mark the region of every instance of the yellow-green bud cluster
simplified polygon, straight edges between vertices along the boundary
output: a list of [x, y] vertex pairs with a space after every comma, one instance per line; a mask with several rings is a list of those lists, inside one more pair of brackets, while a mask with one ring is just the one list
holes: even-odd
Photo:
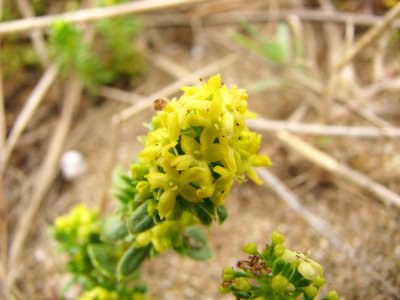
[[[238, 261], [238, 270], [231, 268], [224, 268], [222, 276], [223, 281], [219, 290], [224, 293], [233, 293], [237, 299], [297, 299], [301, 296], [306, 300], [316, 299], [319, 289], [325, 284], [322, 266], [302, 253], [293, 251], [286, 249], [284, 242], [285, 238], [281, 233], [275, 232], [271, 236], [272, 241], [271, 245], [267, 245], [260, 253], [254, 243], [247, 243], [243, 245], [242, 251], [251, 255], [248, 260]], [[331, 291], [322, 299], [337, 300], [338, 297], [335, 291]]]
[[188, 213], [184, 213], [181, 219], [176, 221], [171, 221], [167, 220], [163, 222], [157, 224], [150, 229], [138, 234], [136, 237], [135, 244], [138, 247], [144, 247], [151, 243], [155, 250], [159, 253], [163, 252], [170, 248], [177, 248], [182, 247], [183, 240], [182, 239], [182, 233], [185, 228], [196, 223], [193, 215]]
[[258, 154], [261, 143], [261, 136], [249, 130], [246, 125], [245, 118], [253, 116], [247, 109], [247, 95], [245, 91], [234, 87], [230, 89], [222, 83], [220, 74], [212, 77], [200, 87], [183, 87], [184, 94], [178, 99], [172, 99], [152, 120], [152, 130], [146, 137], [144, 143], [145, 148], [139, 155], [141, 164], [149, 170], [146, 178], [150, 184], [151, 191], [158, 191], [158, 214], [162, 220], [173, 208], [178, 197], [190, 203], [201, 203], [208, 199], [216, 206], [222, 205], [231, 188], [234, 181], [243, 182], [245, 174], [257, 184], [263, 183], [252, 168], [259, 166], [270, 166], [270, 161], [268, 157]]
[[83, 293], [82, 293], [78, 300], [148, 300], [148, 296], [147, 298], [143, 293], [138, 292], [128, 293], [130, 294], [119, 293], [115, 291], [111, 291], [99, 286], [97, 286]]
[[80, 245], [84, 245], [88, 243], [91, 236], [100, 232], [100, 226], [98, 218], [99, 216], [97, 210], [89, 210], [85, 205], [81, 204], [74, 207], [69, 214], [56, 218], [54, 223], [53, 232], [56, 238], [59, 237], [62, 239], [68, 239], [72, 241], [76, 241]]
[[96, 287], [83, 293], [79, 298], [79, 300], [118, 300], [118, 296], [116, 292], [108, 291], [107, 289], [100, 287]]

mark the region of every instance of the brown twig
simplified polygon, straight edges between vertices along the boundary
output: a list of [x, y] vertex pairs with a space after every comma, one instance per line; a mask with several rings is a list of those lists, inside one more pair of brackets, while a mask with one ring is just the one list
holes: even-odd
[[[3, 174], [0, 173], [0, 270], [1, 268], [0, 277], [0, 297], [6, 297], [5, 288], [5, 279], [7, 271], [8, 251], [8, 224], [7, 217], [8, 208], [5, 196], [4, 185], [4, 181]], [[6, 123], [5, 106], [5, 101], [4, 97], [3, 84], [2, 67], [0, 64], [0, 149], [3, 149], [7, 133]], [[0, 0], [0, 19], [3, 15], [3, 0]], [[0, 56], [1, 54], [1, 46], [0, 48]], [[1, 166], [1, 159], [0, 164]]]
[[[292, 9], [290, 10], [282, 10], [273, 12], [267, 11], [251, 11], [229, 12], [213, 14], [204, 17], [202, 21], [202, 26], [223, 26], [243, 21], [247, 21], [253, 23], [260, 23], [287, 20], [288, 16], [293, 15], [299, 18], [303, 21], [323, 23], [330, 22], [340, 24], [344, 24], [350, 21], [356, 26], [368, 27], [373, 26], [381, 22], [383, 18], [381, 17], [368, 14], [364, 14], [340, 12], [337, 11], [333, 14], [330, 13], [323, 10], [313, 9]], [[186, 16], [181, 14], [170, 14], [166, 15], [154, 14], [148, 14], [145, 19], [146, 27], [180, 26], [190, 26], [190, 16]], [[393, 28], [400, 28], [400, 21], [393, 21]]]
[[[47, 52], [46, 43], [40, 30], [35, 30], [29, 33], [35, 50], [38, 55], [39, 59], [41, 63], [44, 68], [48, 67], [50, 63], [50, 59]], [[32, 8], [30, 4], [27, 0], [18, 0], [16, 1], [20, 11], [24, 18], [29, 18], [34, 17], [33, 9]]]
[[24, 19], [20, 20], [5, 22], [0, 24], [0, 35], [34, 30], [48, 27], [55, 22], [59, 20], [70, 23], [78, 23], [95, 21], [108, 18], [133, 14], [150, 12], [153, 11], [185, 5], [194, 4], [211, 0], [154, 0], [150, 1], [129, 2], [122, 4], [104, 7], [85, 9], [73, 12], [69, 12], [55, 15], [49, 15]]
[[129, 92], [119, 89], [113, 87], [103, 86], [96, 90], [97, 95], [117, 101], [126, 103], [131, 104], [133, 104], [143, 98], [144, 97], [140, 95], [133, 92]]
[[321, 168], [326, 170], [339, 177], [341, 177], [361, 187], [375, 195], [378, 198], [388, 205], [394, 205], [400, 208], [400, 196], [382, 185], [374, 181], [365, 175], [336, 160], [332, 157], [289, 133], [284, 131], [277, 132], [277, 137], [286, 145], [307, 159]]
[[350, 62], [357, 55], [365, 48], [377, 39], [396, 19], [400, 13], [400, 3], [398, 3], [386, 14], [381, 22], [377, 24], [373, 27], [357, 40], [355, 44], [346, 52], [336, 64], [335, 67], [336, 70], [340, 70]]
[[396, 287], [392, 285], [367, 262], [357, 257], [355, 250], [332, 231], [331, 226], [322, 219], [322, 218], [315, 214], [301, 203], [302, 202], [297, 195], [292, 192], [285, 184], [269, 171], [265, 169], [258, 169], [257, 171], [261, 178], [266, 184], [271, 189], [290, 207], [298, 213], [301, 217], [334, 246], [338, 250], [345, 253], [351, 263], [361, 269], [368, 276], [381, 284], [381, 289], [386, 293], [396, 297], [396, 299], [400, 292]]
[[336, 248], [350, 256], [354, 256], [354, 249], [333, 232], [331, 228], [322, 218], [315, 214], [301, 203], [302, 202], [297, 195], [288, 188], [285, 184], [269, 171], [263, 168], [258, 168], [257, 172], [268, 187], [276, 194], [290, 207], [297, 213], [310, 225], [325, 238]]
[[361, 127], [339, 126], [316, 124], [311, 124], [296, 122], [280, 121], [259, 118], [247, 121], [248, 126], [254, 129], [266, 131], [276, 131], [283, 130], [295, 133], [311, 135], [316, 135], [340, 137], [357, 138], [383, 138], [385, 137], [400, 138], [400, 128], [392, 128], [394, 127], [387, 128], [385, 134], [381, 130], [375, 127]]
[[4, 173], [8, 160], [20, 136], [23, 131], [37, 108], [43, 99], [48, 90], [56, 78], [58, 73], [58, 67], [55, 65], [51, 65], [46, 71], [39, 82], [34, 89], [26, 102], [13, 127], [5, 145], [1, 152], [0, 167], [0, 175]]
[[[39, 208], [58, 171], [58, 165], [60, 156], [62, 152], [64, 143], [66, 139], [72, 120], [74, 113], [79, 102], [82, 90], [82, 85], [76, 77], [71, 77], [66, 87], [66, 93], [61, 114], [60, 120], [55, 130], [51, 140], [48, 152], [42, 165], [38, 176], [37, 177], [36, 186], [29, 206], [17, 226], [15, 237], [12, 244], [10, 254], [10, 270], [15, 270], [14, 266], [18, 265], [20, 255], [27, 238], [31, 232], [33, 220], [34, 219]], [[12, 288], [16, 276], [10, 276], [10, 278], [7, 282], [8, 289]]]
[[154, 51], [148, 48], [140, 50], [141, 54], [149, 60], [149, 62], [155, 65], [161, 69], [168, 73], [175, 78], [182, 78], [186, 76], [190, 75], [190, 71], [189, 71], [180, 65], [176, 63], [164, 55]]

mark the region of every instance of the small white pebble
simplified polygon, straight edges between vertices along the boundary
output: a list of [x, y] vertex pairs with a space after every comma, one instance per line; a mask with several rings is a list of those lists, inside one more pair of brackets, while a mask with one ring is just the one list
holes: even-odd
[[44, 250], [40, 249], [36, 249], [36, 251], [34, 253], [34, 257], [38, 262], [42, 262], [46, 260], [47, 256]]
[[79, 176], [84, 174], [86, 172], [87, 166], [84, 158], [81, 152], [75, 150], [71, 150], [64, 153], [61, 158], [60, 163], [61, 172], [66, 179], [71, 180]]

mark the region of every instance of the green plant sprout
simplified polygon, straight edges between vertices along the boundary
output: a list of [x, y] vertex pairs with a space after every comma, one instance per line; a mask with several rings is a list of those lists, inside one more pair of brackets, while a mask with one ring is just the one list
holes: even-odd
[[[137, 17], [131, 16], [103, 20], [96, 23], [95, 47], [91, 47], [89, 43], [85, 41], [82, 30], [73, 25], [62, 20], [55, 22], [51, 27], [49, 43], [51, 54], [60, 67], [63, 74], [66, 75], [73, 73], [77, 75], [87, 88], [92, 89], [101, 84], [108, 84], [122, 78], [131, 78], [139, 76], [142, 72], [144, 67], [144, 63], [142, 58], [136, 50], [133, 43], [136, 36], [143, 28], [142, 23]], [[96, 4], [103, 6], [125, 2], [127, 1], [109, 1], [101, 0]]]
[[246, 22], [242, 22], [241, 24], [248, 36], [237, 32], [233, 36], [233, 40], [264, 58], [268, 61], [280, 67], [291, 66], [293, 62], [301, 64], [304, 60], [304, 45], [302, 40], [295, 40], [292, 46], [290, 30], [289, 26], [285, 23], [279, 23], [277, 27], [275, 37], [271, 39], [265, 38], [261, 32], [254, 26]]
[[[231, 293], [238, 299], [269, 300], [281, 300], [300, 299], [309, 300], [316, 299], [319, 290], [325, 283], [323, 272], [321, 265], [302, 253], [288, 250], [284, 244], [285, 237], [279, 232], [272, 233], [272, 241], [271, 245], [266, 245], [262, 251], [259, 251], [256, 244], [252, 242], [247, 243], [242, 246], [242, 251], [251, 255], [248, 260], [242, 260], [237, 263], [237, 270], [230, 268], [224, 268], [222, 276], [223, 281], [220, 287], [220, 293]], [[337, 300], [338, 298], [336, 291], [330, 291], [321, 300]]]
[[66, 265], [66, 271], [72, 275], [70, 283], [65, 287], [64, 292], [77, 283], [84, 291], [79, 298], [79, 300], [111, 299], [122, 300], [142, 300], [146, 299], [144, 295], [146, 290], [143, 285], [137, 283], [138, 278], [138, 274], [135, 274], [129, 278], [118, 280], [114, 277], [116, 263], [123, 252], [127, 247], [127, 243], [108, 243], [107, 236], [102, 234], [104, 225], [101, 220], [97, 211], [89, 210], [86, 206], [79, 204], [73, 208], [69, 214], [57, 218], [51, 230], [51, 235], [57, 242], [60, 250], [64, 252], [68, 255], [69, 259]]
[[56, 219], [52, 232], [61, 249], [69, 255], [67, 271], [73, 274], [73, 282], [82, 286], [83, 292], [80, 299], [143, 299], [145, 291], [138, 282], [139, 270], [143, 261], [171, 249], [182, 255], [198, 260], [205, 260], [210, 258], [212, 254], [206, 236], [198, 225], [211, 225], [215, 220], [222, 224], [227, 217], [224, 202], [234, 182], [241, 184], [249, 179], [258, 184], [263, 183], [253, 168], [272, 165], [267, 156], [258, 153], [261, 143], [261, 136], [249, 130], [245, 123], [246, 118], [255, 116], [247, 108], [247, 95], [245, 91], [234, 86], [229, 88], [221, 82], [221, 75], [214, 75], [200, 87], [182, 87], [183, 95], [178, 99], [174, 98], [163, 106], [149, 124], [150, 131], [143, 140], [144, 148], [132, 165], [129, 174], [118, 168], [114, 174], [115, 197], [118, 201], [118, 205], [111, 216], [100, 218], [96, 212], [92, 212], [81, 206], [75, 207], [69, 215]]

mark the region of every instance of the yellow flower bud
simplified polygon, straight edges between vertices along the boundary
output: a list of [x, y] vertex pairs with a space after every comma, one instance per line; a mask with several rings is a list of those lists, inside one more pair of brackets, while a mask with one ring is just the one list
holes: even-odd
[[176, 201], [176, 197], [178, 192], [175, 190], [170, 189], [165, 191], [164, 191], [159, 200], [158, 209], [159, 214], [161, 219], [162, 219], [171, 211], [174, 206]]

